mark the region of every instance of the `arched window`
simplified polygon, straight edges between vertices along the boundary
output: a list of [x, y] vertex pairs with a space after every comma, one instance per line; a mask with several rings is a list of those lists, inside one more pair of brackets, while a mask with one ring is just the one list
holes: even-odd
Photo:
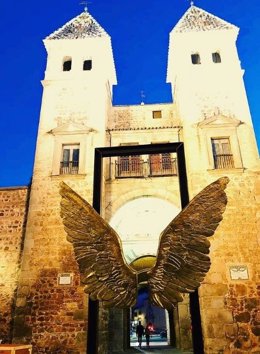
[[86, 71], [93, 69], [92, 68], [92, 60], [84, 60], [83, 65], [83, 70]]
[[191, 58], [192, 64], [201, 64], [200, 55], [197, 53], [193, 53], [195, 54], [191, 54]]
[[221, 63], [221, 57], [219, 52], [214, 52], [216, 53], [212, 53], [212, 59], [214, 63]]
[[63, 71], [70, 71], [72, 67], [72, 59], [70, 57], [66, 57], [65, 59], [64, 57], [63, 66]]

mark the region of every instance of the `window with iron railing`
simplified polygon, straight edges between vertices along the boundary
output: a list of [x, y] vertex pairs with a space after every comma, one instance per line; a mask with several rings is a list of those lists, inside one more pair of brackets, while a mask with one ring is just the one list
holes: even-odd
[[79, 144], [75, 144], [77, 145], [63, 145], [62, 152], [62, 160], [60, 163], [60, 174], [78, 174], [79, 164]]
[[153, 176], [173, 175], [177, 175], [177, 168], [176, 159], [172, 158], [170, 153], [164, 153], [162, 154], [158, 154], [150, 155], [149, 159], [150, 171], [150, 175]]
[[115, 176], [118, 177], [140, 177], [144, 176], [144, 161], [140, 158], [139, 154], [135, 156], [126, 156], [118, 157], [118, 161], [116, 161], [115, 168], [116, 166]]
[[231, 150], [229, 138], [212, 138], [211, 140], [213, 155], [214, 163], [214, 167], [215, 169], [219, 169], [234, 168], [234, 162], [233, 155], [231, 152]]
[[177, 176], [177, 159], [172, 157], [170, 153], [164, 153], [162, 154], [158, 154], [150, 155], [147, 159], [143, 159], [139, 156], [128, 156], [118, 157], [117, 161], [115, 161], [115, 178], [132, 178], [141, 177], [172, 176]]

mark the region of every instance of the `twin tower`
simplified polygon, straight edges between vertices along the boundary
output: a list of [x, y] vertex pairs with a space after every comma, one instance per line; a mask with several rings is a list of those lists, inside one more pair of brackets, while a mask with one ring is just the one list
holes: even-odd
[[[258, 156], [243, 79], [244, 70], [242, 70], [236, 47], [236, 41], [239, 29], [235, 26], [195, 6], [191, 6], [170, 33], [167, 72], [167, 82], [171, 84], [174, 103], [170, 105], [150, 107], [151, 115], [158, 115], [166, 120], [170, 114], [174, 118], [167, 122], [167, 126], [181, 126], [181, 138], [190, 142], [186, 147], [186, 154], [192, 154], [198, 147], [195, 135], [199, 135], [198, 130], [208, 137], [205, 142], [209, 151], [218, 149], [224, 154], [235, 154], [233, 163], [235, 167], [243, 167], [243, 160], [236, 155], [245, 155], [245, 145], [253, 154], [247, 157], [246, 165], [255, 166]], [[83, 131], [93, 135], [93, 146], [108, 146], [107, 132], [117, 128], [123, 130], [130, 128], [135, 124], [140, 128], [141, 123], [137, 118], [147, 109], [135, 106], [136, 115], [128, 105], [128, 114], [123, 114], [118, 107], [112, 106], [113, 85], [117, 84], [116, 73], [110, 37], [88, 12], [84, 12], [47, 37], [44, 41], [48, 54], [47, 67], [43, 84], [44, 88], [40, 128], [43, 132], [50, 131], [56, 136], [63, 130]], [[166, 127], [164, 119], [151, 121], [147, 112], [142, 122], [145, 127]], [[62, 153], [62, 144], [56, 144], [52, 175], [58, 174], [58, 162]], [[196, 169], [208, 167], [214, 168], [214, 157], [209, 156], [207, 162], [196, 163]], [[135, 139], [133, 132], [131, 137], [121, 141], [115, 137], [116, 145], [135, 142], [141, 143], [139, 137]], [[79, 172], [84, 170], [85, 158], [83, 150], [79, 156]], [[226, 133], [225, 128], [234, 126], [233, 132]], [[227, 137], [228, 140], [215, 140], [214, 134], [218, 137]], [[220, 131], [208, 133], [213, 127], [218, 127]], [[73, 159], [73, 152], [69, 152], [69, 159]], [[237, 132], [241, 141], [238, 145], [238, 137]], [[164, 115], [163, 110], [168, 110]]]

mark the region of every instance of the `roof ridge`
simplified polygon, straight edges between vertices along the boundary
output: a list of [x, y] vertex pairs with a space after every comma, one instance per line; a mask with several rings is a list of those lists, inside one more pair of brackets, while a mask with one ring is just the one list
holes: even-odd
[[45, 38], [46, 40], [61, 39], [82, 39], [90, 37], [96, 37], [109, 36], [102, 26], [97, 22], [89, 12], [84, 11], [64, 24], [64, 25]]
[[224, 20], [217, 16], [210, 13], [205, 10], [198, 7], [193, 4], [183, 15], [177, 23], [172, 30], [172, 32], [180, 32], [205, 31], [224, 29], [238, 29], [238, 27]]

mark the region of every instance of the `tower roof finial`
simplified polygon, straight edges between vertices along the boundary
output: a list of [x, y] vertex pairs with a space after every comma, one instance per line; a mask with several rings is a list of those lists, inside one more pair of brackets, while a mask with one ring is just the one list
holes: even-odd
[[190, 6], [193, 6], [194, 5], [194, 1], [192, 0], [190, 2]]
[[80, 5], [84, 5], [84, 10], [87, 14], [88, 10], [88, 6], [89, 2], [86, 0], [84, 0], [80, 2]]
[[145, 94], [143, 90], [140, 91], [141, 101], [141, 105], [144, 105]]

